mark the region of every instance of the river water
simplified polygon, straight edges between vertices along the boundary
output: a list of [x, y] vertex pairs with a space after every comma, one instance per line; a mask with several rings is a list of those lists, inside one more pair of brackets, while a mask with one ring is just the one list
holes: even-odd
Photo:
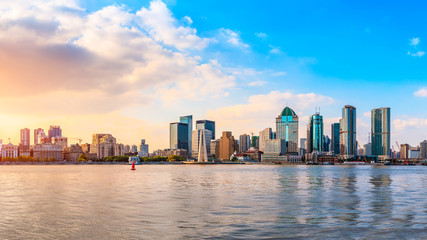
[[202, 239], [261, 239], [278, 238], [301, 239], [427, 239], [427, 167], [415, 166], [391, 166], [385, 167], [363, 166], [288, 166], [254, 165], [150, 165], [137, 166], [137, 171], [130, 171], [130, 166], [122, 165], [93, 166], [89, 165], [68, 166], [0, 166], [0, 239]]

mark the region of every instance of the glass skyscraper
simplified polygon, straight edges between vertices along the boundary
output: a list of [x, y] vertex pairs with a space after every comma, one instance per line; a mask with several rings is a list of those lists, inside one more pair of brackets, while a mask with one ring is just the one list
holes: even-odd
[[[176, 122], [174, 123], [170, 123], [170, 149], [183, 149], [188, 150], [188, 144], [189, 146], [188, 137], [188, 127], [189, 125], [185, 123]], [[187, 153], [190, 154], [192, 153]]]
[[323, 118], [318, 112], [310, 117], [309, 122], [307, 128], [307, 145], [308, 147], [307, 152], [310, 153], [314, 151], [318, 151], [319, 152], [323, 151]]
[[293, 110], [286, 106], [281, 113], [276, 119], [276, 139], [284, 139], [286, 142], [286, 153], [298, 153], [298, 117]]
[[340, 119], [340, 154], [345, 155], [356, 155], [357, 153], [356, 138], [356, 108], [352, 106], [348, 105], [346, 105], [342, 110], [342, 119]]
[[390, 155], [390, 108], [379, 108], [371, 110], [371, 129], [372, 151], [372, 155]]
[[189, 116], [181, 116], [180, 119], [180, 123], [184, 123], [188, 124], [188, 154], [190, 155], [192, 152], [192, 139], [193, 123], [193, 119], [192, 115], [187, 115]]
[[215, 123], [214, 121], [206, 120], [197, 120], [196, 123], [196, 129], [204, 129], [212, 131], [212, 140], [216, 139], [215, 138]]
[[340, 124], [338, 123], [335, 123], [331, 124], [331, 151], [335, 154], [339, 154], [340, 152]]

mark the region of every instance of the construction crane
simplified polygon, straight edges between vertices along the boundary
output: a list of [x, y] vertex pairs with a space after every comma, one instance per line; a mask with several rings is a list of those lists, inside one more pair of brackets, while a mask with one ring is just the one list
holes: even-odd
[[73, 139], [80, 141], [79, 142], [79, 144], [81, 144], [83, 140], [82, 138], [70, 138]]

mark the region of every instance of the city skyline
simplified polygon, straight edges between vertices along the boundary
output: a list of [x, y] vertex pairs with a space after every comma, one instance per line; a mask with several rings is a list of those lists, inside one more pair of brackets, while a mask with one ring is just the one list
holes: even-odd
[[[427, 60], [424, 54], [427, 36], [424, 30], [421, 8], [411, 9], [411, 14], [401, 14], [410, 5], [424, 4], [415, 0], [412, 4], [396, 3], [385, 9], [375, 4], [354, 6], [349, 3], [321, 3], [314, 1], [307, 3], [271, 1], [269, 7], [247, 2], [244, 8], [218, 8], [223, 2], [157, 1], [70, 1], [65, 2], [43, 1], [19, 1], [0, 3], [1, 19], [0, 40], [1, 88], [0, 115], [5, 127], [0, 129], [0, 139], [20, 143], [19, 130], [26, 127], [32, 130], [43, 127], [47, 136], [50, 125], [60, 125], [64, 131], [62, 135], [89, 141], [93, 132], [109, 132], [124, 144], [136, 144], [143, 138], [147, 139], [154, 150], [168, 147], [168, 125], [180, 116], [193, 115], [193, 119], [210, 119], [216, 122], [216, 138], [224, 131], [232, 131], [234, 136], [258, 132], [266, 128], [275, 128], [275, 118], [282, 108], [289, 105], [299, 117], [299, 136], [305, 136], [308, 120], [318, 106], [323, 119], [325, 134], [331, 136], [329, 126], [341, 119], [341, 108], [347, 104], [357, 108], [357, 139], [361, 146], [368, 142], [372, 108], [391, 107], [391, 145], [396, 142], [417, 145], [427, 137], [427, 73], [423, 70]], [[355, 14], [362, 9], [366, 14], [362, 17]], [[244, 2], [234, 1], [231, 5], [236, 6]], [[216, 16], [218, 11], [223, 12], [221, 17]], [[301, 17], [301, 11], [308, 13]]]

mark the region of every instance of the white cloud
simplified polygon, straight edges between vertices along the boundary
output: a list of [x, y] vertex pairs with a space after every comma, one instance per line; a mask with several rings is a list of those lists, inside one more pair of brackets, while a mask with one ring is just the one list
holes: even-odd
[[394, 126], [396, 130], [404, 130], [410, 128], [427, 129], [427, 119], [419, 118], [408, 118], [406, 119], [397, 119], [393, 120], [393, 126]]
[[266, 33], [260, 32], [259, 33], [255, 33], [255, 35], [259, 38], [260, 38], [264, 39], [268, 37]]
[[229, 29], [222, 28], [219, 30], [219, 34], [221, 38], [224, 38], [226, 42], [233, 46], [244, 49], [249, 48], [249, 45], [243, 42], [238, 32], [233, 31]]
[[281, 52], [279, 48], [277, 47], [270, 46], [271, 48], [271, 50], [269, 52], [272, 54], [280, 54]]
[[[159, 0], [153, 0], [150, 4], [149, 9], [143, 8], [135, 14], [140, 18], [136, 20], [149, 32], [149, 34], [157, 41], [163, 42], [164, 44], [175, 47], [180, 50], [187, 49], [202, 49], [206, 47], [211, 40], [197, 36], [197, 31], [196, 29], [179, 25], [177, 20], [173, 16], [172, 12], [167, 8], [166, 4]], [[191, 18], [187, 18], [187, 22], [189, 19], [192, 22]]]
[[182, 19], [182, 21], [188, 24], [189, 25], [190, 25], [194, 22], [193, 21], [189, 16], [184, 16]]
[[287, 74], [286, 72], [274, 72], [270, 74], [271, 76], [276, 77], [288, 75]]
[[252, 81], [254, 82], [250, 82], [249, 85], [250, 86], [263, 86], [267, 83], [264, 81]]
[[421, 57], [426, 53], [424, 51], [410, 52], [409, 50], [408, 55], [415, 57]]
[[427, 97], [427, 88], [422, 88], [418, 90], [419, 91], [414, 92], [414, 96], [421, 97]]
[[416, 37], [409, 39], [410, 44], [409, 42], [409, 44], [413, 46], [417, 46], [420, 42], [420, 38], [414, 38]]

